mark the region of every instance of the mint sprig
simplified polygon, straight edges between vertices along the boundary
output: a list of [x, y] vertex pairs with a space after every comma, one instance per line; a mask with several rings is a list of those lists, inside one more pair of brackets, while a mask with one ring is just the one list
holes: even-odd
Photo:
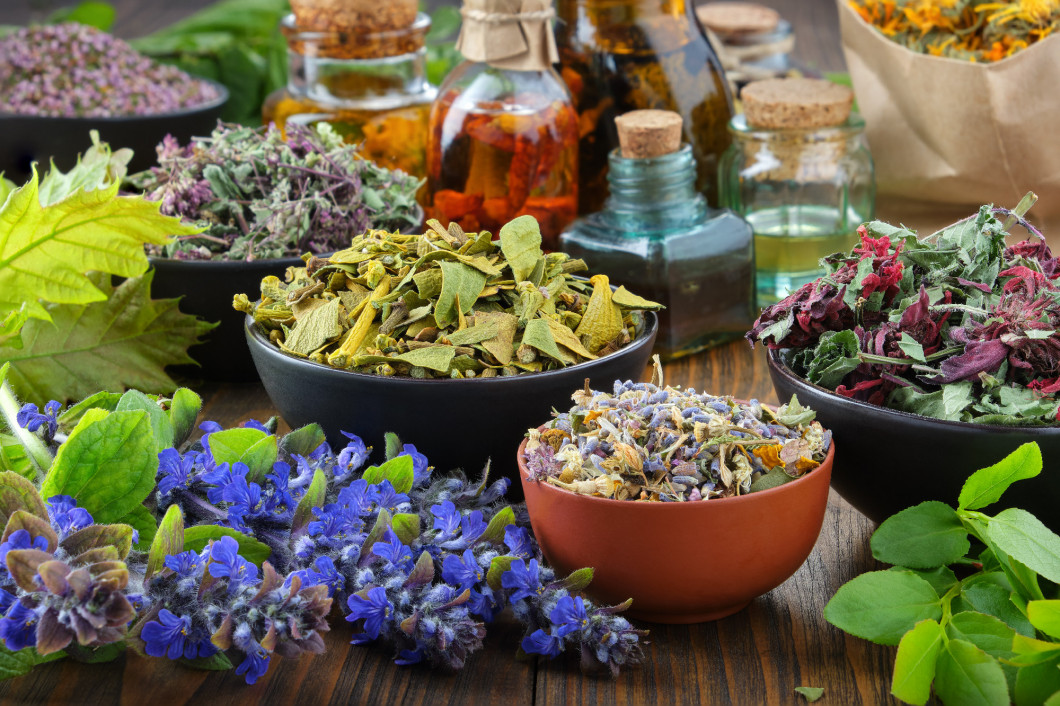
[[1003, 460], [970, 476], [961, 490], [956, 509], [938, 501], [928, 501], [902, 511], [883, 522], [870, 539], [874, 558], [893, 565], [893, 569], [865, 573], [843, 585], [824, 608], [825, 619], [848, 633], [882, 644], [898, 645], [891, 694], [910, 704], [924, 705], [932, 693], [946, 705], [1060, 705], [1060, 538], [1032, 514], [1013, 507], [991, 516], [981, 511], [999, 500], [1012, 483], [1040, 475], [1043, 461], [1037, 443], [1022, 445]]

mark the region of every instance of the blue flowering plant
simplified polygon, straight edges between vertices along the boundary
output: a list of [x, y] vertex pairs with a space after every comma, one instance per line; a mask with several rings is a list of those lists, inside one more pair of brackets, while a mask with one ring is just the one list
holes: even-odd
[[180, 389], [168, 400], [133, 392], [99, 394], [69, 408], [20, 406], [6, 386], [0, 385], [0, 524], [0, 639], [11, 660], [0, 660], [0, 679], [25, 673], [36, 664], [63, 656], [95, 662], [115, 657], [125, 648], [205, 669], [234, 669], [251, 684], [265, 674], [273, 658], [323, 652], [333, 606], [355, 627], [354, 644], [388, 644], [400, 665], [422, 663], [457, 670], [481, 644], [487, 628], [505, 610], [526, 626], [521, 651], [553, 657], [568, 649], [579, 651], [583, 667], [614, 672], [643, 658], [639, 631], [620, 615], [629, 604], [601, 608], [579, 594], [593, 577], [590, 568], [559, 578], [544, 563], [524, 511], [504, 504], [508, 479], [471, 481], [460, 472], [439, 476], [416, 448], [388, 434], [384, 463], [365, 467], [372, 449], [349, 433], [342, 448], [333, 449], [315, 424], [277, 438], [275, 420], [228, 429], [203, 421], [201, 438], [192, 439], [202, 401], [192, 391]]

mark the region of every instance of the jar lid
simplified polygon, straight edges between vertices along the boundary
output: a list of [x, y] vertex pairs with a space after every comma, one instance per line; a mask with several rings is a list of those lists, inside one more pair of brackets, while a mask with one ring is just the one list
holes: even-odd
[[848, 119], [853, 101], [853, 91], [848, 87], [839, 85], [823, 79], [783, 78], [752, 82], [745, 86], [740, 95], [747, 121], [753, 127], [771, 129], [828, 127], [842, 124]]
[[377, 0], [291, 0], [291, 6], [298, 26], [302, 29], [316, 31], [378, 32], [396, 30], [410, 26], [416, 20], [418, 9], [417, 0], [386, 0], [382, 3]]
[[680, 150], [683, 120], [677, 112], [649, 109], [631, 111], [616, 117], [615, 121], [621, 149], [621, 157], [628, 159], [644, 159], [660, 157]]
[[697, 17], [703, 25], [724, 39], [728, 39], [732, 36], [769, 33], [776, 30], [780, 22], [780, 15], [776, 10], [756, 3], [744, 2], [710, 2], [696, 8]]

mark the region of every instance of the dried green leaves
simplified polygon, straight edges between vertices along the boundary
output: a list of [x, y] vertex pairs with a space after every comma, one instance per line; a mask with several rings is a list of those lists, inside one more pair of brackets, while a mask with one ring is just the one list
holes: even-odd
[[433, 220], [424, 235], [406, 235], [372, 230], [354, 239], [350, 247], [327, 258], [307, 257], [306, 268], [290, 268], [285, 283], [272, 276], [261, 281], [261, 302], [253, 305], [247, 295], [236, 296], [235, 308], [252, 313], [258, 325], [285, 352], [337, 367], [370, 373], [422, 377], [488, 377], [554, 369], [587, 361], [618, 350], [636, 337], [641, 310], [662, 308], [621, 288], [613, 292], [602, 274], [587, 282], [571, 274], [585, 270], [585, 264], [560, 253], [544, 254], [538, 224], [526, 215], [505, 225], [496, 243], [487, 232], [469, 235], [453, 224], [447, 230]]

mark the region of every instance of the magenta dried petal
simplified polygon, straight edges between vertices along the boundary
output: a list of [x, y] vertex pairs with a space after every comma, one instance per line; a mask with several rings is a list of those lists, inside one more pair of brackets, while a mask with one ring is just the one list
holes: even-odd
[[962, 354], [947, 359], [942, 362], [940, 368], [941, 375], [924, 381], [938, 385], [969, 379], [977, 379], [980, 372], [992, 373], [997, 371], [1003, 361], [1007, 358], [1009, 349], [1001, 340], [970, 341]]

